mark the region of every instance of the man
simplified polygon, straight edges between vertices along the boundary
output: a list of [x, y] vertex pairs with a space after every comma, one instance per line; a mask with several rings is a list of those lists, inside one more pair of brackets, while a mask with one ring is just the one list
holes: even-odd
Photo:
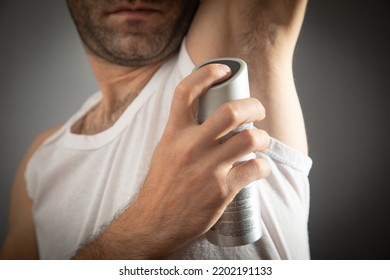
[[[48, 130], [38, 137], [29, 150], [18, 171], [13, 188], [8, 233], [1, 254], [3, 258], [147, 259], [170, 258], [215, 259], [248, 259], [309, 258], [307, 229], [308, 207], [308, 173], [311, 163], [308, 157], [304, 124], [292, 76], [292, 56], [304, 16], [306, 0], [233, 1], [219, 0], [170, 0], [150, 1], [67, 0], [68, 6], [85, 47], [87, 55], [100, 88], [64, 126]], [[263, 237], [251, 245], [236, 247], [221, 247], [210, 244], [204, 236], [221, 215], [228, 204], [244, 185], [267, 176], [260, 184], [259, 193], [262, 205]], [[191, 73], [196, 64], [216, 57], [240, 57], [248, 62], [252, 98], [227, 103], [200, 126], [195, 119], [197, 100], [210, 86], [229, 77], [231, 70], [221, 65], [209, 65]], [[257, 129], [242, 131], [221, 145], [218, 139], [238, 126], [250, 122], [255, 122]], [[250, 152], [257, 152], [257, 158], [240, 164], [233, 164]]]

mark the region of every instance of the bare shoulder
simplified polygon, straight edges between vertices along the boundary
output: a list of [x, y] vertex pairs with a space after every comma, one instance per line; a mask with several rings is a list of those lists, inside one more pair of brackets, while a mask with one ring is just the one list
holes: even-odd
[[32, 216], [32, 201], [27, 192], [26, 187], [26, 183], [24, 177], [27, 165], [30, 159], [34, 153], [42, 144], [47, 139], [59, 130], [62, 126], [56, 126], [45, 131], [39, 134], [32, 143], [21, 162], [15, 177], [12, 188], [10, 206], [7, 235], [0, 254], [1, 259], [38, 259], [38, 252], [34, 224]]

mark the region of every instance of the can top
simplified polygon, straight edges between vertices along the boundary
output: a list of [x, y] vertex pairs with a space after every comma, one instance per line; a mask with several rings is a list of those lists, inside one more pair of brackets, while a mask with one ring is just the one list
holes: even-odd
[[224, 103], [234, 100], [246, 98], [250, 97], [247, 66], [244, 60], [236, 58], [220, 58], [207, 61], [197, 66], [194, 71], [206, 65], [213, 64], [224, 64], [230, 67], [231, 71], [231, 76], [227, 79], [210, 87], [208, 91], [199, 97], [199, 105], [197, 117], [198, 122], [201, 123]]
[[224, 58], [221, 58], [209, 60], [201, 64], [196, 66], [193, 71], [193, 72], [199, 69], [200, 68], [210, 64], [223, 64], [228, 66], [231, 70], [231, 75], [229, 78], [218, 83], [213, 85], [212, 88], [222, 85], [230, 80], [235, 78], [236, 75], [240, 72], [244, 70], [243, 68], [246, 68], [246, 64], [244, 60], [237, 58], [233, 58], [228, 57]]

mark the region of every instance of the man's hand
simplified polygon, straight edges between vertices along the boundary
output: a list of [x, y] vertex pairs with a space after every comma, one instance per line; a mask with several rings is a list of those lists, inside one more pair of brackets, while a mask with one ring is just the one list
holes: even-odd
[[156, 148], [148, 174], [138, 195], [125, 211], [93, 242], [77, 253], [76, 258], [105, 258], [126, 259], [161, 258], [179, 249], [186, 244], [208, 231], [221, 215], [226, 207], [240, 190], [251, 182], [263, 178], [269, 174], [268, 163], [260, 159], [255, 159], [235, 165], [234, 163], [244, 156], [252, 152], [265, 150], [269, 144], [269, 135], [264, 131], [255, 129], [242, 131], [221, 145], [219, 140], [222, 136], [242, 124], [262, 120], [265, 116], [264, 108], [257, 99], [246, 99], [229, 102], [222, 106], [202, 124], [198, 124], [195, 117], [198, 97], [214, 84], [228, 77], [230, 73], [229, 67], [222, 65], [208, 65], [197, 70], [182, 81], [176, 89], [168, 122], [160, 142]]

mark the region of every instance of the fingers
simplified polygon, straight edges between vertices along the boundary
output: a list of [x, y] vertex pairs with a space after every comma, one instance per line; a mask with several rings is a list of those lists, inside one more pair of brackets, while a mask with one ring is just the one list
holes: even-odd
[[255, 159], [251, 159], [251, 160], [239, 163], [232, 168], [228, 174], [227, 180], [229, 187], [233, 189], [235, 194], [239, 192], [242, 188], [253, 182], [257, 180], [262, 179], [268, 176], [270, 172], [270, 167], [268, 161], [264, 159]]
[[[220, 82], [230, 76], [231, 72], [228, 66], [221, 64], [209, 64], [199, 69], [181, 81], [176, 88], [172, 104], [170, 118], [168, 124], [177, 129], [184, 128], [195, 124], [198, 125], [195, 116], [197, 110], [198, 98], [208, 90], [212, 85]], [[224, 135], [245, 123], [260, 121], [265, 118], [265, 110], [261, 103], [255, 98], [244, 99], [231, 101], [224, 104], [201, 125], [199, 133], [205, 141], [212, 144]]]
[[212, 85], [220, 82], [229, 77], [231, 72], [230, 68], [228, 66], [221, 64], [211, 64], [203, 67], [194, 72], [182, 80], [176, 88], [172, 103], [170, 118], [170, 121], [175, 123], [175, 125], [181, 127], [196, 123], [195, 116], [196, 108], [199, 96], [207, 91]]
[[219, 140], [223, 136], [235, 129], [239, 126], [243, 124], [250, 123], [263, 120], [265, 117], [265, 110], [263, 106], [257, 99], [253, 98], [244, 99], [231, 101], [224, 104], [201, 125], [201, 133], [205, 138], [210, 139]]
[[168, 122], [166, 131], [173, 127], [175, 131], [183, 131], [186, 127], [194, 128], [190, 130], [185, 130], [186, 134], [190, 133], [199, 147], [196, 154], [201, 155], [206, 155], [211, 166], [218, 166], [223, 167], [233, 181], [238, 181], [233, 186], [243, 186], [255, 180], [265, 177], [269, 172], [268, 164], [264, 160], [254, 159], [234, 164], [247, 155], [253, 152], [263, 151], [268, 148], [270, 139], [267, 133], [262, 130], [253, 129], [241, 131], [222, 144], [219, 144], [219, 138], [243, 124], [263, 120], [265, 116], [265, 110], [261, 103], [255, 98], [251, 98], [236, 100], [228, 102], [223, 105], [203, 123], [199, 125], [195, 118], [198, 102], [198, 98], [208, 90], [212, 85], [222, 81], [230, 76], [230, 67], [220, 64], [209, 64], [197, 70], [180, 82], [175, 91], [172, 103], [170, 118]]
[[215, 159], [218, 162], [224, 162], [230, 166], [245, 157], [249, 154], [255, 152], [261, 152], [265, 150], [269, 147], [270, 142], [270, 138], [268, 134], [264, 130], [252, 129], [248, 129], [242, 131], [238, 133], [222, 144], [215, 147]]

